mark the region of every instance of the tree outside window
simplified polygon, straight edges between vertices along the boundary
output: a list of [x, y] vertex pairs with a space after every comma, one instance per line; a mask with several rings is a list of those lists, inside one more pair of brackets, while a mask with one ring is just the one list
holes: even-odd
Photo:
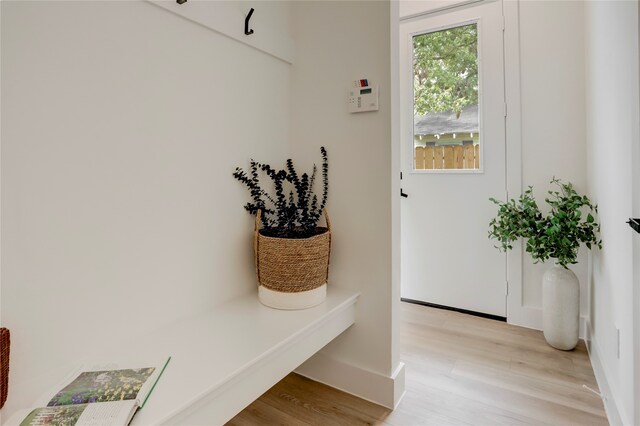
[[477, 24], [473, 24], [420, 35], [413, 37], [414, 71], [414, 115], [425, 115], [429, 112], [441, 112], [450, 111], [455, 113], [457, 119], [465, 107], [478, 104]]

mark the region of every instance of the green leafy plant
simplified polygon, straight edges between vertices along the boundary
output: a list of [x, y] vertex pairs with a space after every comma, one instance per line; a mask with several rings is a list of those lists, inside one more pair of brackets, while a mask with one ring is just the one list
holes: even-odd
[[551, 209], [547, 215], [542, 214], [533, 196], [533, 189], [531, 185], [517, 200], [513, 199], [504, 202], [491, 198], [489, 199], [499, 207], [497, 215], [490, 223], [489, 237], [497, 240], [500, 244], [497, 248], [503, 251], [512, 249], [512, 243], [520, 238], [526, 239], [526, 251], [532, 256], [534, 263], [543, 262], [551, 258], [556, 259], [557, 263], [565, 268], [570, 264], [575, 264], [579, 247], [583, 243], [590, 249], [594, 246], [602, 249], [602, 241], [597, 237], [600, 227], [594, 216], [597, 212], [597, 206], [592, 204], [588, 197], [579, 195], [570, 183], [565, 183], [555, 178], [550, 182], [557, 186], [558, 190], [548, 191], [548, 197], [544, 199]]
[[[262, 235], [284, 238], [306, 238], [326, 231], [326, 228], [321, 228], [317, 226], [327, 201], [328, 191], [328, 158], [326, 148], [320, 147], [322, 162], [321, 166], [322, 182], [322, 194], [320, 198], [315, 194], [313, 189], [316, 178], [317, 168], [315, 163], [311, 175], [304, 173], [299, 176], [291, 159], [286, 160], [285, 169], [277, 170], [266, 164], [259, 163], [251, 159], [249, 173], [238, 167], [232, 175], [247, 187], [252, 197], [252, 202], [248, 202], [244, 207], [250, 214], [255, 215], [261, 209]], [[260, 186], [259, 171], [263, 173], [272, 180], [274, 187], [274, 196]]]

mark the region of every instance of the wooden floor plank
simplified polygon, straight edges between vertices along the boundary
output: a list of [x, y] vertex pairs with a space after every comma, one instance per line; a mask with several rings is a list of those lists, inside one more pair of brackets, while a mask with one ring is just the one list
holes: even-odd
[[420, 379], [406, 383], [407, 387], [413, 390], [418, 391], [428, 388], [450, 393], [466, 399], [492, 407], [515, 416], [533, 420], [533, 425], [538, 423], [570, 425], [602, 424], [602, 420], [590, 413], [553, 401], [545, 400], [525, 394], [511, 391], [485, 382], [436, 372], [428, 374], [413, 372]]
[[289, 407], [293, 403], [296, 408], [295, 416], [307, 422], [316, 420], [327, 425], [334, 424], [369, 425], [376, 424], [388, 415], [389, 410], [377, 405], [298, 375], [293, 374], [288, 376], [266, 393], [262, 398], [266, 403], [278, 408]]
[[306, 423], [288, 413], [287, 410], [281, 410], [272, 407], [266, 403], [262, 399], [258, 399], [227, 423], [228, 426], [248, 426], [263, 425], [296, 426], [307, 426], [317, 424], [318, 422]]
[[[495, 425], [515, 425], [542, 424], [537, 419], [518, 414], [502, 408], [491, 402], [481, 401], [441, 387], [426, 385], [419, 379], [406, 382], [407, 394], [414, 397], [402, 401], [395, 411], [391, 413], [386, 421], [393, 423], [397, 416], [404, 413], [415, 413], [419, 408], [421, 417], [429, 418], [434, 414], [442, 418], [449, 418], [452, 424]], [[418, 422], [413, 424], [417, 425], [422, 424]]]
[[547, 345], [541, 332], [511, 325], [506, 323], [418, 305], [402, 303], [400, 340], [402, 361], [406, 364], [406, 394], [399, 406], [393, 411], [324, 385], [294, 374], [289, 375], [228, 423], [236, 426], [259, 425], [382, 425], [392, 426], [457, 425], [608, 425], [602, 402], [595, 394], [583, 388], [584, 384], [598, 390], [585, 346], [582, 341], [574, 351], [559, 351]]
[[461, 360], [456, 366], [452, 373], [457, 376], [494, 385], [506, 390], [552, 402], [560, 403], [597, 416], [602, 416], [602, 412], [599, 407], [600, 397], [580, 386], [569, 384], [556, 383], [502, 371], [467, 362]]

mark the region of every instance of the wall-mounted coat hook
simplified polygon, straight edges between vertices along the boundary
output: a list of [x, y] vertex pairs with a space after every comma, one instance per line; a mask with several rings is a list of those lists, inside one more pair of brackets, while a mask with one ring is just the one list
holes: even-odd
[[253, 29], [249, 29], [249, 21], [254, 11], [254, 8], [251, 8], [247, 15], [245, 19], [245, 24], [244, 31], [245, 35], [250, 35], [254, 33], [254, 31]]

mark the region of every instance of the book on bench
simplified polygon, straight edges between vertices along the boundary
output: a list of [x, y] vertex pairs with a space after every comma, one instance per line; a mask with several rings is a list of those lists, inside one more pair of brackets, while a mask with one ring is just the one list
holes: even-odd
[[85, 426], [125, 426], [129, 424], [137, 410], [143, 407], [170, 359], [169, 357], [156, 364], [151, 363], [122, 366], [116, 364], [98, 365], [84, 368], [70, 377], [76, 377], [55, 394], [46, 406], [24, 411], [20, 418], [24, 418], [19, 426], [42, 426], [46, 425]]

